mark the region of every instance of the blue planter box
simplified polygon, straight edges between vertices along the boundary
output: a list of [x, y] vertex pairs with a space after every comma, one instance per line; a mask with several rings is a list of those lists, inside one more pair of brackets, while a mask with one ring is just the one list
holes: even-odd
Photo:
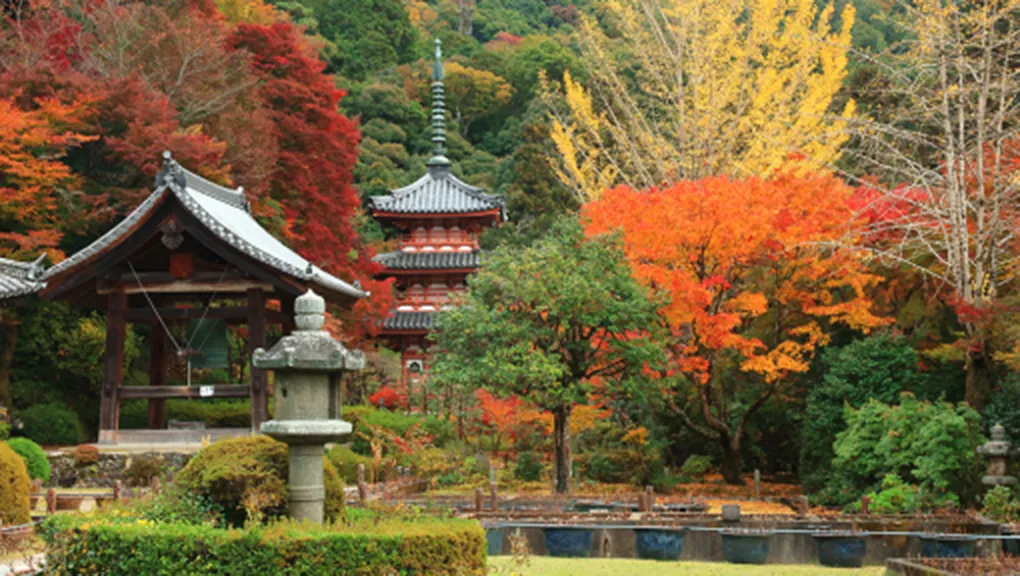
[[727, 562], [743, 564], [766, 564], [769, 555], [771, 534], [730, 534], [722, 533], [723, 551], [724, 558]]
[[964, 558], [974, 556], [975, 548], [975, 538], [965, 535], [940, 535], [936, 536], [921, 536], [922, 549], [921, 554], [922, 557], [944, 558]]
[[643, 559], [664, 560], [674, 561], [680, 559], [686, 530], [673, 530], [653, 528], [637, 528], [634, 530], [636, 539], [636, 548], [638, 557]]
[[543, 532], [547, 554], [551, 556], [566, 557], [589, 557], [592, 545], [593, 533], [592, 529], [578, 528], [545, 528]]
[[502, 530], [498, 528], [490, 528], [486, 530], [487, 549], [489, 557], [490, 556], [502, 555]]
[[867, 550], [866, 536], [862, 535], [838, 534], [823, 534], [813, 534], [819, 561], [822, 565], [832, 567], [859, 567], [863, 565]]

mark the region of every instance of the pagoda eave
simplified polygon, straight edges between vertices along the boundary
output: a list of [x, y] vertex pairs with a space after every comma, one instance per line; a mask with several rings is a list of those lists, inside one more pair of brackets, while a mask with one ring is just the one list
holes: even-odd
[[455, 274], [474, 274], [479, 268], [452, 268], [446, 269], [425, 268], [421, 269], [387, 269], [377, 276], [384, 277], [401, 275], [406, 276], [431, 276]]
[[468, 212], [415, 212], [374, 212], [373, 214], [376, 218], [399, 219], [406, 219], [410, 220], [419, 219], [439, 219], [464, 218], [485, 217], [490, 216], [499, 219], [502, 213], [500, 209], [491, 209], [491, 210]]

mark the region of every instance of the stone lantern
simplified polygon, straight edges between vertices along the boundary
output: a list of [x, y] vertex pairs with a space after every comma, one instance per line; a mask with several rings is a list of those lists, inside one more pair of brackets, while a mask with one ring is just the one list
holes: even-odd
[[1016, 477], [1009, 475], [1009, 460], [1013, 452], [1011, 444], [1007, 439], [1004, 427], [997, 423], [991, 429], [991, 440], [978, 448], [978, 453], [986, 456], [988, 463], [987, 474], [982, 479], [982, 483], [989, 486], [1008, 485], [1014, 485], [1019, 481]]
[[283, 337], [269, 350], [258, 349], [253, 352], [252, 365], [258, 369], [276, 371], [274, 419], [261, 425], [261, 432], [289, 445], [289, 514], [293, 519], [323, 522], [325, 493], [323, 478], [324, 443], [338, 441], [352, 430], [351, 424], [341, 420], [341, 396], [340, 375], [344, 372], [364, 369], [365, 361], [362, 351], [349, 351], [322, 328], [324, 324], [325, 300], [310, 290], [294, 301], [296, 331]]

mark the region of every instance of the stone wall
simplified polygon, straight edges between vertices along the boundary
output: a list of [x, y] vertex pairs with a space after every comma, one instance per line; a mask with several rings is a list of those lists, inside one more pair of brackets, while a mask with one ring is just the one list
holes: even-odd
[[52, 472], [50, 480], [46, 487], [65, 488], [112, 488], [115, 481], [120, 480], [126, 484], [125, 474], [135, 462], [144, 459], [155, 460], [161, 470], [160, 474], [164, 479], [171, 478], [190, 461], [194, 454], [182, 452], [149, 452], [143, 453], [101, 452], [96, 463], [82, 465], [77, 462], [73, 452], [56, 451], [47, 453]]

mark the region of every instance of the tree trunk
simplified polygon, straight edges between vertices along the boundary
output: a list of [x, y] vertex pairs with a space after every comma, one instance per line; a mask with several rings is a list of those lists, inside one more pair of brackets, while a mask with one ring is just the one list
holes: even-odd
[[458, 0], [458, 32], [463, 35], [467, 36], [471, 36], [473, 31], [473, 16], [474, 0]]
[[555, 479], [554, 488], [557, 493], [569, 493], [571, 489], [571, 482], [572, 456], [570, 444], [569, 421], [571, 409], [569, 406], [564, 408], [559, 408], [553, 411], [554, 419], [554, 443], [555, 465]]
[[12, 407], [13, 399], [13, 395], [10, 383], [10, 372], [16, 347], [18, 334], [17, 325], [12, 313], [9, 311], [0, 318], [0, 324], [3, 328], [3, 347], [0, 351], [0, 404], [9, 409]]
[[965, 401], [975, 410], [981, 413], [987, 402], [987, 398], [991, 388], [992, 377], [985, 347], [968, 347], [965, 354], [965, 370], [966, 374], [965, 389]]
[[720, 447], [722, 451], [722, 456], [720, 466], [720, 470], [727, 484], [744, 486], [745, 482], [741, 474], [741, 468], [740, 447], [739, 442], [734, 442], [724, 436], [720, 441]]

